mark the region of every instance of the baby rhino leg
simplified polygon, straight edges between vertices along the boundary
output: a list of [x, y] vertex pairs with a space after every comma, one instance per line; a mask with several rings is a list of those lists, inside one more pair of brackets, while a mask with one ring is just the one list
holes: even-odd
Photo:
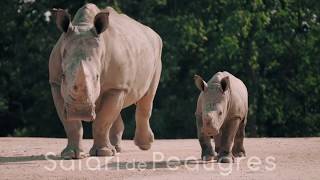
[[222, 135], [221, 130], [219, 134], [218, 134], [214, 137], [215, 147], [215, 152], [218, 153], [219, 153], [221, 145], [221, 133]]
[[239, 128], [237, 132], [236, 136], [234, 140], [234, 144], [233, 147], [232, 152], [235, 158], [236, 157], [245, 157], [246, 155], [246, 154], [243, 143], [245, 134], [245, 122], [241, 122], [241, 125], [240, 123]]
[[229, 163], [233, 162], [233, 155], [231, 151], [232, 151], [232, 147], [234, 143], [235, 136], [237, 132], [240, 123], [240, 119], [229, 119], [224, 126], [222, 130], [221, 141], [221, 146], [219, 150], [218, 161], [218, 162], [225, 163]]
[[211, 142], [211, 137], [207, 136], [203, 133], [201, 132], [202, 124], [202, 120], [200, 116], [196, 116], [197, 122], [197, 134], [201, 148], [201, 159], [205, 161], [208, 161], [213, 160], [216, 155], [214, 151], [213, 150]]

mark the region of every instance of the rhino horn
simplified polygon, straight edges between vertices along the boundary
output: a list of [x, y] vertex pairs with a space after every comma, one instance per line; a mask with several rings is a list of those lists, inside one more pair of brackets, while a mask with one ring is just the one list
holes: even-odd
[[87, 92], [87, 85], [85, 69], [83, 62], [81, 62], [79, 67], [76, 72], [75, 77], [74, 88], [73, 86], [74, 93], [78, 94], [83, 93], [84, 96]]

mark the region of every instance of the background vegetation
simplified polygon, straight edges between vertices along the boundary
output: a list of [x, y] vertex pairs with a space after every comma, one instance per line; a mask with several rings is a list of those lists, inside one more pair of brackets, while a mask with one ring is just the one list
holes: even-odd
[[[109, 5], [122, 12], [149, 26], [159, 33], [164, 42], [163, 57], [163, 73], [155, 102], [151, 125], [157, 138], [192, 138], [196, 136], [194, 113], [198, 91], [194, 86], [192, 78], [195, 73], [202, 75], [207, 80], [217, 71], [227, 70], [242, 79], [248, 87], [250, 100], [250, 111], [247, 129], [248, 136], [320, 136], [320, 130], [320, 1], [316, 0], [199, 0], [195, 1], [185, 0], [95, 0], [91, 1], [102, 8]], [[1, 18], [0, 25], [0, 136], [38, 136], [65, 137], [64, 132], [53, 105], [48, 79], [48, 59], [52, 48], [60, 35], [48, 12], [52, 7], [67, 8], [71, 14], [75, 14], [76, 10], [88, 1], [80, 0], [0, 0], [0, 7]], [[125, 137], [132, 138], [134, 126], [133, 106], [122, 112], [125, 117], [126, 130]], [[91, 137], [90, 123], [85, 123], [85, 137]]]

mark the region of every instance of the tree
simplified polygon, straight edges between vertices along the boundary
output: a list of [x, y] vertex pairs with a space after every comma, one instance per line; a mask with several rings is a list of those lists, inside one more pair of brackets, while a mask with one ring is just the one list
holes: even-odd
[[[315, 0], [273, 0], [269, 1], [259, 0], [243, 1], [221, 0], [214, 1], [208, 0], [195, 1], [177, 0], [111, 0], [107, 1], [90, 1], [102, 8], [108, 5], [113, 6], [117, 11], [125, 13], [137, 20], [149, 26], [161, 35], [164, 43], [163, 56], [163, 72], [155, 101], [151, 124], [157, 138], [187, 138], [196, 137], [196, 132], [194, 114], [198, 92], [193, 83], [192, 76], [197, 73], [208, 79], [217, 71], [227, 70], [244, 81], [249, 91], [249, 115], [247, 131], [249, 136], [320, 136], [320, 126], [320, 70], [319, 66], [320, 48], [320, 2]], [[52, 48], [60, 34], [50, 16], [49, 10], [54, 7], [59, 8], [68, 8], [69, 12], [74, 15], [77, 9], [81, 7], [86, 1], [71, 1], [21, 0], [2, 0], [0, 4], [1, 17], [0, 40], [0, 117], [0, 135], [26, 136], [44, 136], [65, 137], [64, 132], [56, 114], [52, 100], [48, 79], [48, 59]], [[122, 112], [124, 116], [126, 126], [125, 137], [132, 138], [134, 131], [133, 107]], [[85, 128], [85, 137], [91, 137], [90, 124], [86, 123]]]

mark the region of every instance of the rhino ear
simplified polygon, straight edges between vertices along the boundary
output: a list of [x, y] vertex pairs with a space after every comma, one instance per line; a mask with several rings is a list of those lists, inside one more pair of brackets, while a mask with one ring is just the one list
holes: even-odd
[[52, 13], [56, 20], [56, 24], [59, 30], [66, 33], [71, 25], [71, 17], [69, 13], [65, 10], [61, 9], [55, 9], [55, 8], [51, 10], [51, 14]]
[[229, 76], [225, 76], [227, 77], [222, 78], [220, 82], [221, 83], [221, 87], [223, 92], [227, 91], [230, 87], [230, 81]]
[[94, 19], [94, 26], [97, 34], [100, 34], [106, 30], [108, 26], [109, 22], [109, 12], [101, 12], [97, 14]]
[[204, 81], [202, 77], [198, 75], [194, 75], [194, 82], [197, 88], [201, 91], [207, 91], [208, 87], [207, 83]]

